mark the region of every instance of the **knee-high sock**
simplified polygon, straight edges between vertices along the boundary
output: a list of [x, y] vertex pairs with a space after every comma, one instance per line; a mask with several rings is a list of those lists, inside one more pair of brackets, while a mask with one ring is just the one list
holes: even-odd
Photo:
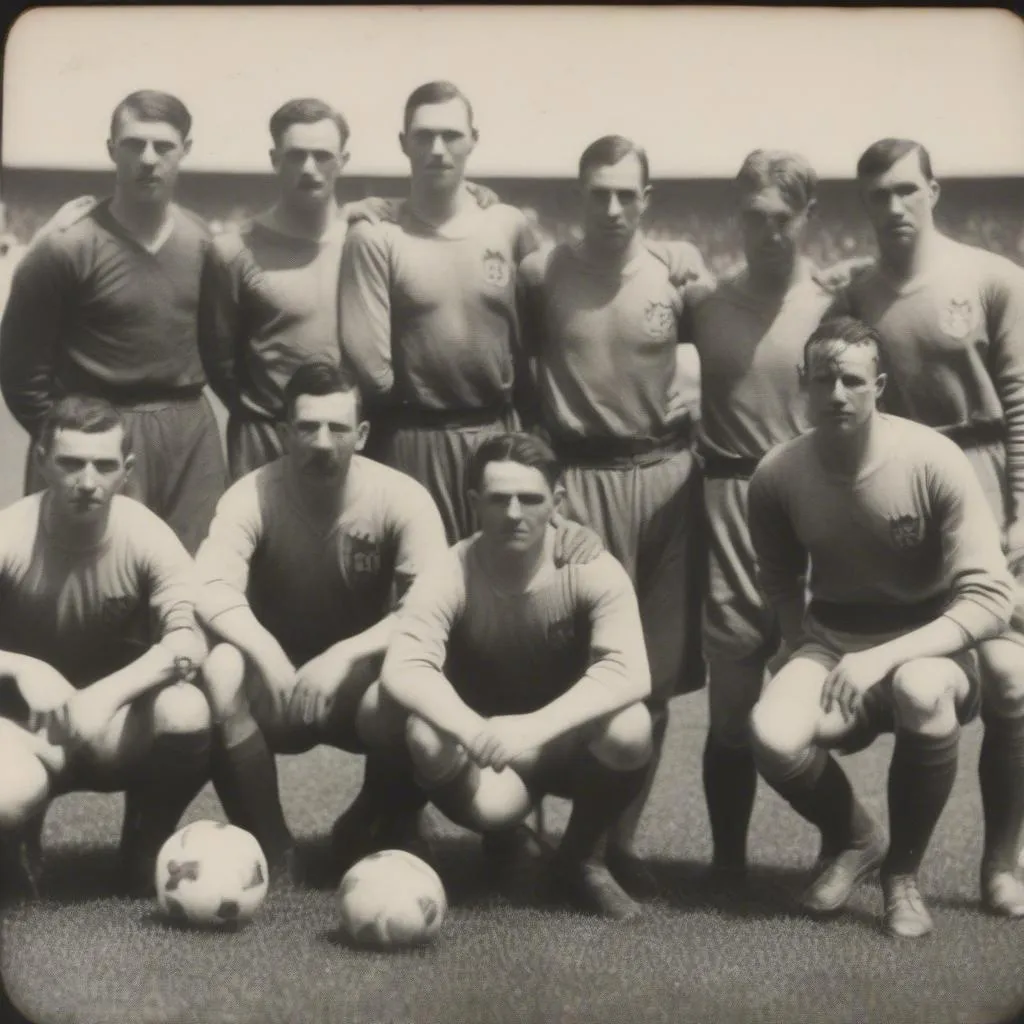
[[281, 805], [276, 761], [261, 732], [257, 728], [240, 742], [227, 746], [219, 736], [214, 743], [211, 761], [214, 787], [229, 821], [251, 833], [257, 839], [270, 863], [277, 864], [293, 842]]
[[747, 839], [757, 785], [757, 773], [753, 753], [749, 747], [729, 747], [716, 741], [709, 731], [703, 754], [703, 781], [713, 844], [713, 862], [721, 866], [740, 867], [745, 864]]
[[993, 716], [986, 721], [979, 763], [979, 775], [985, 824], [985, 843], [984, 866], [986, 871], [1009, 871], [1016, 867], [1024, 830], [1024, 716], [1005, 718]]
[[888, 778], [888, 790], [890, 833], [890, 848], [882, 868], [883, 873], [892, 875], [917, 873], [935, 827], [947, 802], [956, 777], [958, 758], [959, 728], [947, 735], [938, 737], [898, 730]]
[[616, 821], [609, 838], [609, 846], [615, 852], [630, 856], [635, 856], [634, 847], [641, 817], [651, 793], [663, 752], [668, 723], [669, 712], [667, 702], [657, 701], [648, 704], [652, 722], [652, 753], [649, 761], [642, 771], [642, 783], [633, 797], [623, 808]]

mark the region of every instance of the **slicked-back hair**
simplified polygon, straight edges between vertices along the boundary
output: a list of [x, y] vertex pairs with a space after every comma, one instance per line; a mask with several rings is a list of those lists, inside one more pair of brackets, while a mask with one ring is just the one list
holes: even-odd
[[863, 152], [858, 161], [856, 171], [858, 180], [877, 176], [886, 172], [896, 163], [911, 153], [917, 152], [920, 169], [927, 180], [934, 180], [931, 158], [927, 149], [917, 141], [901, 138], [884, 138], [874, 143]]
[[274, 112], [269, 121], [269, 130], [275, 146], [279, 147], [284, 134], [289, 127], [296, 124], [311, 124], [326, 120], [332, 121], [338, 129], [340, 138], [340, 148], [344, 148], [350, 137], [350, 127], [344, 115], [329, 104], [317, 98], [305, 97], [289, 100]]
[[562, 478], [562, 468], [554, 452], [547, 443], [535, 435], [521, 432], [506, 432], [486, 437], [473, 452], [468, 462], [466, 474], [467, 485], [470, 490], [482, 492], [485, 469], [491, 462], [512, 462], [536, 469], [541, 473], [552, 491]]
[[813, 348], [835, 342], [839, 342], [847, 347], [870, 347], [874, 353], [876, 366], [879, 373], [884, 372], [883, 344], [879, 333], [871, 326], [853, 317], [839, 316], [825, 321], [819, 325], [809, 338], [804, 347], [804, 369], [808, 372], [810, 365], [810, 355]]
[[635, 155], [640, 165], [642, 185], [645, 189], [648, 185], [650, 178], [649, 160], [645, 149], [626, 137], [619, 135], [607, 135], [596, 140], [588, 145], [580, 157], [578, 171], [579, 182], [584, 182], [589, 172], [595, 168], [615, 165], [630, 155]]
[[286, 415], [289, 420], [293, 417], [299, 396], [305, 395], [322, 396], [337, 393], [345, 394], [352, 393], [356, 396], [356, 409], [357, 421], [362, 419], [362, 396], [355, 378], [348, 372], [335, 364], [321, 360], [312, 360], [302, 364], [293, 372], [284, 389]]
[[104, 399], [87, 395], [73, 394], [62, 397], [54, 404], [45, 417], [39, 434], [38, 443], [44, 454], [48, 455], [52, 449], [56, 432], [63, 430], [95, 434], [104, 433], [117, 428], [122, 428], [122, 455], [127, 456], [131, 451], [131, 442], [121, 415], [111, 403]]
[[745, 159], [735, 179], [735, 187], [742, 197], [755, 194], [774, 186], [794, 209], [805, 210], [816, 197], [818, 177], [808, 160], [799, 153], [781, 150], [758, 149], [751, 152]]
[[182, 101], [171, 94], [154, 90], [141, 90], [130, 94], [117, 104], [111, 116], [110, 131], [110, 139], [116, 139], [123, 114], [129, 114], [140, 120], [169, 124], [176, 129], [183, 140], [189, 137], [192, 125], [192, 118], [190, 112]]
[[472, 105], [467, 96], [454, 83], [444, 80], [439, 80], [426, 83], [416, 88], [409, 96], [404, 107], [403, 118], [403, 130], [407, 131], [415, 112], [422, 106], [446, 103], [452, 100], [460, 100], [466, 109], [470, 130], [475, 130], [474, 115]]

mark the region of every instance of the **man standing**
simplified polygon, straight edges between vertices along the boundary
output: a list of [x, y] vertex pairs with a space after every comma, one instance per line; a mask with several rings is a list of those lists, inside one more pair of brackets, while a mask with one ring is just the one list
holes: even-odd
[[411, 167], [410, 193], [394, 223], [359, 223], [350, 230], [343, 249], [341, 277], [341, 331], [344, 359], [351, 365], [368, 399], [374, 431], [368, 454], [415, 477], [427, 487], [440, 509], [450, 543], [469, 535], [474, 529], [463, 476], [468, 453], [485, 435], [516, 426], [513, 393], [519, 367], [519, 332], [515, 304], [515, 280], [517, 263], [535, 247], [532, 231], [522, 212], [500, 203], [482, 210], [464, 182], [465, 166], [478, 137], [469, 100], [450, 82], [431, 82], [414, 90], [406, 103], [401, 145]]
[[[855, 277], [837, 307], [874, 326], [881, 336], [889, 369], [886, 409], [938, 429], [962, 447], [979, 478], [1004, 537], [1004, 546], [1018, 580], [1024, 568], [1024, 270], [1006, 258], [950, 239], [937, 231], [933, 213], [940, 193], [926, 148], [910, 139], [883, 139], [869, 147], [858, 161], [857, 174], [863, 201], [877, 239], [879, 258], [874, 266]], [[981, 713], [986, 726], [979, 769], [985, 824], [985, 844], [981, 873], [982, 900], [994, 913], [1024, 918], [1024, 883], [1016, 870], [1024, 825], [1024, 613], [1017, 608], [1009, 630], [979, 647], [986, 696]]]
[[746, 264], [711, 291], [696, 284], [687, 291], [692, 339], [701, 359], [701, 418], [697, 445], [704, 472], [704, 499], [709, 563], [703, 622], [703, 648], [708, 664], [710, 726], [703, 759], [704, 785], [713, 842], [713, 869], [724, 877], [742, 876], [746, 868], [746, 845], [757, 780], [748, 727], [750, 713], [761, 692], [767, 663], [779, 649], [780, 636], [773, 610], [765, 605], [757, 580], [755, 558], [747, 524], [748, 482], [759, 460], [773, 447], [807, 430], [806, 398], [793, 367], [799, 366], [806, 341], [819, 324], [833, 298], [801, 251], [816, 199], [817, 176], [803, 156], [781, 151], [755, 150], [745, 160], [735, 180]]
[[[309, 358], [337, 362], [340, 354], [338, 288], [342, 246], [350, 219], [393, 220], [398, 201], [374, 198], [339, 208], [335, 187], [348, 161], [349, 124], [341, 113], [317, 98], [289, 100], [272, 115], [269, 126], [273, 144], [270, 156], [279, 186], [278, 202], [238, 231], [225, 232], [214, 239], [205, 265], [200, 304], [200, 330], [206, 341], [201, 352], [211, 387], [228, 409], [227, 446], [230, 474], [235, 480], [282, 454], [279, 425], [283, 420], [283, 388], [295, 368]], [[489, 191], [470, 186], [481, 206], [497, 200]]]
[[120, 409], [137, 460], [125, 492], [146, 504], [170, 525], [192, 554], [208, 526], [225, 481], [224, 461], [215, 416], [203, 392], [205, 379], [200, 356], [197, 314], [201, 266], [210, 235], [200, 220], [172, 202], [181, 162], [191, 149], [191, 116], [179, 99], [160, 92], [143, 91], [129, 95], [113, 112], [108, 152], [115, 165], [114, 197], [89, 207], [75, 224], [50, 232], [29, 247], [15, 274], [0, 330], [0, 389], [14, 416], [32, 438], [26, 480], [28, 493], [42, 487], [42, 476], [34, 461], [40, 427], [49, 409], [62, 395], [74, 392], [104, 397]]
[[51, 406], [37, 432], [37, 463], [47, 484], [45, 491], [24, 498], [0, 512], [0, 822], [3, 882], [34, 891], [38, 883], [41, 821], [53, 797], [76, 790], [126, 791], [124, 825], [120, 849], [122, 878], [129, 893], [143, 894], [152, 890], [156, 855], [209, 775], [209, 711], [205, 697], [191, 682], [207, 650], [194, 616], [194, 565], [173, 532], [145, 507], [118, 494], [135, 463], [120, 415], [107, 401], [68, 395]]
[[546, 443], [529, 434], [501, 434], [484, 439], [467, 466], [467, 483], [482, 526], [479, 534], [458, 544], [412, 585], [381, 674], [384, 689], [410, 712], [407, 736], [418, 776], [434, 803], [457, 823], [496, 836], [520, 826], [542, 794], [553, 793], [573, 800], [572, 814], [554, 859], [554, 880], [580, 906], [614, 918], [633, 917], [639, 909], [606, 869], [605, 851], [611, 827], [643, 786], [651, 745], [651, 722], [643, 703], [651, 686], [636, 596], [622, 567], [607, 552], [585, 565], [558, 566], [551, 517], [561, 493], [558, 463]]
[[[956, 777], [960, 726], [977, 715], [980, 697], [973, 646], [1005, 629], [1013, 607], [1014, 587], [985, 498], [966, 458], [952, 442], [921, 425], [876, 411], [886, 378], [879, 370], [879, 337], [872, 328], [849, 317], [823, 323], [806, 344], [803, 373], [815, 429], [774, 449], [759, 464], [749, 486], [750, 528], [766, 598], [776, 610], [791, 657], [768, 684], [751, 717], [758, 767], [771, 786], [823, 834], [818, 873], [802, 900], [809, 913], [832, 914], [844, 907], [857, 881], [880, 866], [886, 930], [896, 936], [919, 937], [934, 927], [917, 885], [917, 872]], [[848, 753], [863, 749], [882, 731], [896, 731], [888, 782], [890, 848], [868, 811], [858, 801], [830, 747]]]
[[593, 528], [628, 572], [638, 596], [652, 678], [648, 705], [654, 724], [654, 748], [644, 789], [624, 816], [610, 842], [607, 861], [614, 871], [640, 873], [634, 846], [638, 822], [656, 772], [667, 725], [669, 698], [702, 687], [705, 676], [700, 647], [703, 547], [700, 541], [700, 479], [691, 449], [692, 415], [679, 393], [696, 390], [695, 374], [688, 380], [678, 372], [685, 286], [709, 279], [702, 258], [692, 244], [649, 243], [640, 232], [651, 191], [645, 150], [622, 136], [606, 136], [589, 145], [579, 160], [583, 240], [530, 254], [520, 266], [519, 284], [523, 337], [536, 372], [536, 407], [525, 411], [541, 425], [565, 470], [566, 515]]

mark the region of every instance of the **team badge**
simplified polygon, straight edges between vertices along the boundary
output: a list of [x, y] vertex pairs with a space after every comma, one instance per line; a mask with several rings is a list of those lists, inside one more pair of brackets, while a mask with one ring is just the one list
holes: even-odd
[[967, 337], [975, 325], [976, 315], [975, 308], [970, 297], [958, 298], [951, 299], [940, 313], [939, 320], [940, 327], [945, 334], [957, 340], [961, 340]]
[[924, 538], [924, 522], [922, 517], [908, 514], [888, 516], [891, 537], [895, 546], [901, 549], [908, 549], [918, 546]]
[[484, 276], [487, 283], [495, 287], [504, 288], [511, 282], [511, 267], [504, 255], [498, 251], [488, 250], [484, 252], [483, 262]]
[[117, 624], [130, 615], [137, 603], [132, 596], [109, 596], [103, 602], [100, 616], [103, 624], [109, 626]]
[[367, 537], [349, 536], [347, 540], [348, 554], [348, 562], [355, 574], [364, 575], [378, 575], [381, 567], [381, 558], [379, 546], [371, 539]]
[[653, 301], [648, 302], [644, 311], [644, 323], [646, 331], [652, 339], [660, 341], [670, 340], [676, 327], [675, 315], [671, 306], [666, 303]]

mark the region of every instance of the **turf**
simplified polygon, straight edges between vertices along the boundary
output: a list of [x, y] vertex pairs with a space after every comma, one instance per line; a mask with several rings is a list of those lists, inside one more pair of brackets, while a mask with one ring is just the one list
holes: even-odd
[[[976, 773], [980, 728], [965, 729], [958, 781], [924, 866], [922, 882], [936, 918], [936, 933], [918, 942], [896, 942], [878, 931], [880, 894], [874, 881], [859, 888], [848, 912], [833, 922], [806, 921], [792, 905], [817, 850], [812, 831], [762, 786], [751, 833], [755, 875], [746, 895], [711, 889], [700, 878], [710, 845], [700, 786], [700, 758], [707, 714], [703, 694], [676, 701], [668, 749], [643, 827], [644, 843], [660, 885], [641, 920], [623, 925], [602, 922], [559, 907], [510, 905], [489, 894], [482, 881], [476, 841], [438, 816], [429, 819], [451, 907], [437, 943], [421, 951], [385, 954], [353, 951], [339, 938], [332, 892], [272, 892], [255, 921], [235, 933], [207, 934], [171, 928], [155, 912], [155, 903], [107, 898], [120, 812], [119, 797], [85, 794], [59, 799], [47, 820], [48, 899], [8, 915], [2, 925], [4, 974], [15, 1003], [33, 1020], [91, 1022], [297, 1022], [494, 1024], [629, 1024], [699, 1022], [915, 1021], [966, 1024], [1005, 1020], [1024, 1003], [1024, 925], [988, 917], [976, 906], [980, 832]], [[281, 759], [282, 784], [291, 825], [306, 841], [322, 833], [359, 784], [359, 761], [334, 750]], [[884, 737], [870, 750], [846, 760], [856, 782], [880, 815], [884, 810], [884, 782], [892, 741]], [[186, 818], [220, 817], [219, 804], [204, 790]], [[557, 831], [564, 822], [565, 804], [553, 802], [548, 822]]]

